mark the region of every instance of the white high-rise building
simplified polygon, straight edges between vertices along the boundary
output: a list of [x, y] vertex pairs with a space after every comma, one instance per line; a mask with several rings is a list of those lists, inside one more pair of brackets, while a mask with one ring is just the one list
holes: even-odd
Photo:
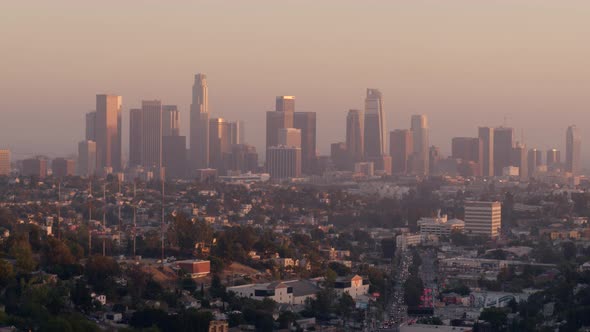
[[501, 202], [466, 201], [464, 209], [465, 215], [465, 233], [469, 235], [482, 235], [494, 238], [500, 234], [501, 226]]
[[429, 171], [429, 133], [427, 117], [424, 115], [412, 115], [411, 120], [411, 127], [413, 138], [413, 145], [412, 168], [413, 173], [420, 175], [428, 175]]
[[201, 169], [209, 167], [209, 122], [208, 93], [207, 78], [205, 74], [195, 74], [194, 84], [192, 90], [192, 101], [190, 109], [190, 161], [192, 169]]

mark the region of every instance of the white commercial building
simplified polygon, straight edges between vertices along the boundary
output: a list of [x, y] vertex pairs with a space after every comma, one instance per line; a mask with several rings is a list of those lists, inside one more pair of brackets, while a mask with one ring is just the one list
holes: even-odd
[[396, 244], [397, 248], [404, 250], [407, 250], [407, 248], [419, 245], [422, 243], [422, 238], [423, 238], [421, 234], [416, 234], [404, 233], [406, 234], [397, 235], [396, 238]]
[[498, 236], [501, 228], [501, 202], [495, 202], [467, 201], [465, 204], [465, 233], [473, 235], [482, 235], [494, 238]]
[[417, 223], [420, 228], [420, 235], [426, 235], [449, 236], [454, 232], [463, 232], [465, 226], [465, 222], [458, 219], [454, 219], [448, 220], [446, 215], [439, 216], [432, 218], [421, 218]]
[[345, 293], [349, 294], [353, 299], [356, 299], [363, 295], [367, 295], [369, 291], [369, 280], [365, 279], [358, 275], [355, 275], [351, 277], [338, 277], [334, 284], [334, 288], [339, 296]]
[[303, 305], [308, 298], [313, 300], [320, 289], [314, 283], [304, 280], [292, 280], [290, 281], [279, 281], [270, 283], [258, 284], [250, 284], [232, 287], [228, 287], [227, 290], [233, 292], [240, 297], [250, 298], [258, 300], [262, 300], [268, 298], [278, 303], [294, 305]]

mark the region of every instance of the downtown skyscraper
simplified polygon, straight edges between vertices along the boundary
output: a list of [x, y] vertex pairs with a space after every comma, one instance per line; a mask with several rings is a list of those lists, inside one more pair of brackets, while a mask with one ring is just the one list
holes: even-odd
[[195, 75], [195, 78], [192, 90], [192, 102], [190, 108], [190, 157], [191, 169], [200, 169], [209, 167], [209, 120], [208, 97], [208, 88], [206, 75], [200, 73]]
[[483, 147], [482, 174], [483, 176], [490, 177], [494, 177], [494, 128], [488, 127], [478, 127], [478, 137], [481, 139]]
[[141, 165], [141, 148], [142, 126], [142, 108], [135, 108], [130, 110], [129, 117], [129, 158], [128, 163], [130, 167], [135, 167]]
[[274, 147], [279, 145], [278, 133], [280, 128], [293, 128], [294, 118], [295, 97], [291, 96], [278, 96], [276, 99], [276, 110], [266, 112], [266, 149], [268, 153], [269, 148]]
[[494, 129], [493, 145], [494, 173], [497, 176], [502, 176], [504, 168], [512, 165], [512, 150], [514, 146], [514, 133], [513, 128], [503, 127], [498, 127]]
[[419, 175], [428, 175], [429, 171], [429, 131], [427, 117], [424, 115], [412, 115], [411, 120], [411, 129], [413, 136], [413, 144], [412, 167], [412, 173]]
[[348, 111], [346, 122], [346, 147], [349, 159], [352, 163], [351, 166], [353, 166], [355, 162], [361, 162], [364, 158], [364, 116], [363, 111], [359, 110], [352, 109]]
[[97, 159], [97, 170], [102, 173], [117, 172], [122, 170], [122, 121], [121, 116], [122, 96], [103, 94], [96, 96], [96, 102], [95, 135]]
[[162, 104], [160, 100], [150, 100], [148, 101], [142, 101], [141, 116], [141, 165], [145, 168], [159, 171], [162, 166]]
[[307, 174], [311, 174], [315, 168], [316, 152], [316, 112], [293, 112], [293, 127], [301, 131], [301, 135], [302, 173]]
[[566, 154], [565, 163], [566, 171], [571, 173], [574, 175], [579, 175], [581, 168], [581, 137], [577, 127], [574, 125], [572, 125], [567, 128], [566, 137]]
[[398, 129], [390, 132], [390, 153], [392, 160], [392, 173], [397, 174], [407, 174], [410, 170], [410, 162], [413, 151], [413, 136], [411, 130], [403, 129]]
[[376, 89], [367, 89], [365, 101], [364, 130], [364, 153], [366, 158], [377, 158], [386, 155], [386, 151], [385, 130], [382, 95], [380, 91]]
[[209, 144], [210, 142], [209, 151], [209, 163], [211, 168], [215, 168], [219, 171], [223, 169], [223, 156], [231, 151], [230, 132], [230, 127], [228, 122], [222, 118], [213, 118], [209, 120]]

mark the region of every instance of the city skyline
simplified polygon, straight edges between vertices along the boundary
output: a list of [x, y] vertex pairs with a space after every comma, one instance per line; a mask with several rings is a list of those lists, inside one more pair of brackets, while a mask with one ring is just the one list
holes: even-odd
[[[559, 4], [543, 1], [510, 4], [511, 15], [505, 16], [507, 6], [501, 3], [475, 4], [463, 1], [461, 7], [431, 4], [379, 3], [368, 6], [342, 0], [340, 16], [345, 18], [355, 14], [362, 20], [355, 29], [338, 23], [333, 29], [320, 26], [320, 17], [331, 8], [329, 2], [317, 5], [317, 16], [309, 18], [311, 26], [317, 29], [317, 39], [307, 40], [307, 34], [292, 29], [303, 16], [303, 6], [293, 5], [291, 15], [273, 32], [256, 33], [257, 26], [241, 18], [222, 30], [220, 18], [238, 14], [224, 12], [218, 5], [209, 5], [210, 17], [193, 24], [174, 22], [166, 28], [178, 35], [171, 45], [187, 44], [186, 49], [173, 65], [162, 52], [147, 54], [141, 62], [133, 54], [144, 47], [132, 40], [140, 28], [146, 28], [145, 17], [163, 14], [178, 14], [178, 10], [162, 5], [146, 5], [139, 10], [138, 28], [121, 25], [121, 29], [102, 31], [123, 53], [106, 55], [107, 62], [97, 60], [94, 66], [87, 66], [89, 53], [76, 48], [65, 61], [51, 50], [77, 43], [93, 52], [98, 49], [88, 42], [100, 37], [101, 20], [110, 20], [119, 25], [129, 21], [98, 8], [94, 17], [85, 12], [79, 14], [87, 23], [77, 33], [63, 29], [76, 22], [72, 17], [42, 32], [39, 36], [61, 35], [64, 39], [46, 38], [56, 43], [50, 47], [28, 29], [26, 45], [10, 31], [22, 31], [27, 21], [27, 5], [13, 3], [12, 17], [2, 22], [7, 38], [7, 47], [15, 51], [7, 55], [3, 91], [11, 92], [0, 102], [3, 110], [0, 119], [3, 123], [25, 121], [33, 116], [40, 120], [24, 128], [3, 128], [0, 139], [19, 158], [44, 153], [54, 156], [73, 154], [76, 148], [70, 142], [82, 136], [83, 129], [72, 125], [94, 107], [88, 97], [104, 91], [124, 96], [123, 111], [145, 99], [160, 99], [178, 105], [182, 119], [182, 133], [188, 137], [188, 116], [191, 97], [188, 91], [193, 73], [204, 72], [210, 76], [209, 108], [211, 112], [228, 119], [245, 119], [250, 123], [247, 140], [263, 153], [263, 111], [274, 110], [272, 96], [290, 94], [298, 96], [298, 110], [317, 112], [318, 150], [328, 155], [330, 143], [343, 139], [341, 114], [352, 108], [363, 109], [363, 91], [368, 87], [378, 87], [386, 98], [385, 117], [388, 130], [404, 128], [409, 115], [416, 113], [428, 115], [431, 125], [431, 142], [437, 142], [444, 154], [450, 153], [450, 137], [473, 136], [473, 127], [506, 125], [515, 128], [516, 137], [525, 136], [525, 144], [544, 150], [555, 148], [565, 152], [565, 143], [552, 144], [567, 126], [578, 123], [584, 142], [590, 138], [584, 131], [585, 111], [589, 103], [584, 91], [589, 82], [587, 66], [583, 66], [589, 52], [582, 40], [587, 23], [583, 14], [590, 10], [590, 4], [578, 1]], [[268, 47], [247, 47], [252, 43], [263, 44], [281, 33], [310, 49], [318, 48], [315, 58], [301, 57], [296, 59], [274, 47], [273, 61], [265, 61]], [[279, 6], [271, 3], [263, 9], [240, 5], [240, 9], [273, 19], [285, 19]], [[238, 26], [253, 37], [237, 43], [227, 43]], [[195, 34], [205, 25], [211, 26], [225, 43], [216, 42], [205, 34]], [[69, 2], [57, 1], [43, 9], [56, 16]], [[488, 28], [501, 18], [512, 38]], [[238, 49], [250, 49], [251, 53], [241, 58], [229, 58]], [[350, 57], [338, 57], [343, 42], [350, 47]], [[379, 23], [366, 21], [374, 15], [394, 16]], [[198, 14], [189, 7], [179, 14], [187, 18]], [[126, 5], [120, 8], [121, 15], [137, 11]], [[539, 113], [545, 115], [533, 125], [528, 119]], [[362, 63], [354, 62], [361, 51], [368, 57]], [[60, 73], [60, 81], [48, 80], [53, 72]], [[449, 119], [462, 117], [461, 123], [450, 126]], [[285, 76], [280, 80], [271, 76], [280, 70]], [[516, 29], [525, 18], [528, 29]], [[164, 40], [162, 34], [154, 33], [154, 41]], [[123, 129], [128, 130], [128, 117], [125, 113]], [[79, 33], [88, 33], [88, 39], [79, 40]], [[255, 84], [245, 84], [252, 77], [258, 77]], [[432, 28], [423, 27], [423, 20], [427, 19]], [[446, 37], [444, 46], [436, 41]], [[469, 23], [472, 29], [460, 29]], [[585, 166], [589, 159], [582, 154]], [[485, 46], [476, 41], [486, 39]], [[475, 45], [468, 50], [463, 45]], [[278, 40], [267, 45], [272, 48]]]

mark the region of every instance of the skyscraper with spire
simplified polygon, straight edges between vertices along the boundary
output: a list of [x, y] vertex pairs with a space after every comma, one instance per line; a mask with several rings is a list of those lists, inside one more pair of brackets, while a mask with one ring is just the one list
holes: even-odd
[[208, 93], [207, 78], [205, 74], [195, 74], [195, 78], [192, 90], [192, 101], [190, 109], [190, 161], [192, 169], [208, 168], [209, 164], [209, 122]]
[[376, 158], [384, 156], [386, 154], [385, 139], [385, 131], [382, 96], [381, 92], [376, 89], [367, 89], [365, 101], [364, 132], [364, 153], [366, 158]]

